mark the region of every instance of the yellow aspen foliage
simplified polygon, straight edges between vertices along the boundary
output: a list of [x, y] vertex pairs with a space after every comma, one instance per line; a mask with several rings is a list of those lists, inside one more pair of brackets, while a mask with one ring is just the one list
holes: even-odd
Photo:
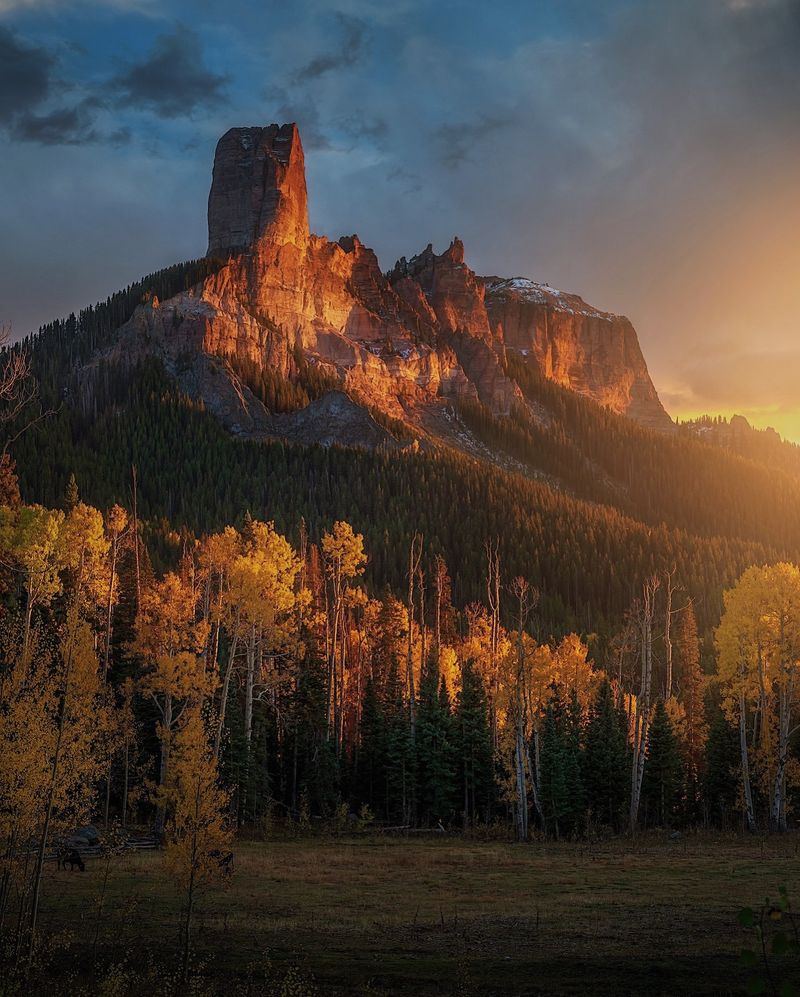
[[354, 578], [362, 574], [367, 560], [363, 545], [363, 534], [355, 534], [350, 524], [343, 521], [337, 521], [334, 525], [332, 531], [324, 533], [322, 540], [322, 547], [325, 563], [326, 571], [330, 577], [345, 580]]
[[[161, 745], [159, 784], [165, 785], [169, 763], [171, 734], [186, 707], [200, 703], [212, 693], [216, 680], [214, 676], [205, 672], [201, 655], [207, 643], [208, 625], [195, 619], [195, 599], [193, 589], [175, 573], [168, 573], [164, 579], [147, 587], [143, 592], [133, 648], [145, 661], [145, 672], [140, 682], [140, 692], [152, 700], [159, 713], [158, 735]], [[163, 813], [156, 824], [161, 825]]]
[[64, 514], [58, 510], [50, 510], [38, 505], [16, 507], [0, 507], [0, 547], [20, 572], [25, 595], [22, 648], [20, 654], [24, 667], [28, 662], [30, 649], [33, 612], [37, 607], [49, 605], [52, 599], [62, 591], [60, 572], [64, 565], [63, 528]]
[[104, 605], [108, 588], [108, 557], [110, 542], [106, 534], [102, 515], [100, 511], [79, 501], [67, 514], [62, 526], [62, 542], [65, 566], [72, 571], [71, 593], [79, 602], [97, 606]]
[[734, 588], [724, 593], [724, 614], [715, 635], [718, 652], [718, 666], [724, 709], [739, 723], [744, 793], [751, 811], [749, 777], [757, 780], [770, 801], [770, 825], [777, 829], [786, 829], [787, 789], [797, 778], [796, 767], [788, 755], [800, 701], [800, 568], [792, 564], [780, 563], [765, 567], [752, 567], [743, 573]]
[[219, 861], [209, 853], [229, 848], [232, 841], [232, 832], [227, 823], [227, 814], [230, 802], [229, 793], [220, 786], [218, 772], [201, 711], [196, 705], [187, 712], [173, 739], [171, 768], [167, 782], [162, 788], [168, 812], [166, 844], [168, 868], [180, 887], [186, 890], [193, 881], [194, 887], [219, 881], [222, 877]]
[[168, 811], [166, 842], [166, 868], [184, 897], [183, 940], [183, 975], [187, 975], [190, 955], [192, 921], [197, 897], [202, 891], [219, 882], [233, 869], [226, 861], [233, 837], [226, 818], [230, 802], [229, 794], [220, 786], [215, 756], [209, 745], [200, 707], [194, 704], [175, 735], [168, 781], [161, 787], [162, 803]]

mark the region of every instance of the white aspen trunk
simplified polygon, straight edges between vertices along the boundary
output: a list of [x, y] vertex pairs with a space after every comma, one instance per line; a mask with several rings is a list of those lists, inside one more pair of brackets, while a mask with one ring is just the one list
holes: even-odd
[[539, 764], [538, 731], [534, 730], [534, 752], [532, 757], [530, 747], [528, 751], [528, 764], [532, 796], [535, 810], [540, 823], [540, 827], [545, 830], [545, 822], [544, 813], [539, 793], [540, 778], [539, 773]]
[[421, 649], [421, 666], [424, 667], [426, 662], [427, 646], [427, 635], [425, 605], [425, 593], [424, 574], [421, 568], [418, 571], [419, 593], [419, 614]]
[[27, 672], [30, 644], [30, 639], [32, 623], [32, 614], [34, 606], [34, 598], [30, 578], [26, 590], [26, 603], [24, 623], [23, 639], [21, 653], [22, 673], [24, 677]]
[[[166, 693], [162, 713], [162, 726], [163, 726], [159, 768], [159, 787], [163, 787], [167, 781], [169, 758], [169, 742], [173, 717], [171, 694]], [[159, 804], [156, 812], [155, 825], [156, 836], [160, 838], [163, 833], [165, 824], [165, 806], [163, 800]]]
[[52, 817], [56, 788], [59, 776], [64, 734], [69, 701], [70, 683], [73, 661], [73, 654], [70, 647], [65, 667], [64, 690], [56, 744], [51, 770], [51, 775], [42, 831], [38, 845], [33, 881], [33, 895], [29, 926], [29, 938], [28, 961], [32, 962], [35, 950], [37, 921], [39, 907], [41, 882], [44, 860]]
[[256, 624], [252, 623], [246, 650], [245, 702], [244, 721], [244, 730], [246, 746], [249, 753], [252, 736], [253, 697], [255, 678], [256, 644]]
[[215, 762], [219, 759], [227, 702], [239, 637], [240, 609], [237, 608], [233, 634], [228, 661], [221, 691], [220, 707], [215, 738], [214, 754]]
[[338, 710], [336, 718], [336, 727], [337, 733], [336, 748], [337, 758], [341, 753], [344, 738], [345, 700], [345, 669], [348, 658], [347, 635], [348, 627], [344, 625], [341, 628], [340, 644], [338, 690]]
[[674, 570], [666, 573], [666, 598], [665, 627], [664, 638], [666, 655], [665, 678], [665, 701], [670, 699], [672, 695], [673, 677], [673, 647], [671, 637], [671, 628], [672, 606], [673, 587], [672, 580]]
[[637, 825], [645, 763], [650, 710], [652, 675], [652, 626], [655, 596], [659, 583], [657, 578], [654, 576], [645, 582], [640, 616], [641, 638], [641, 665], [642, 671], [640, 691], [636, 705], [633, 748], [630, 817], [630, 830], [635, 831]]
[[116, 575], [116, 569], [118, 546], [118, 538], [115, 533], [112, 540], [111, 555], [110, 576], [106, 609], [106, 616], [105, 641], [103, 671], [104, 678], [107, 678], [110, 661], [111, 638], [112, 630], [113, 608], [113, 603]]
[[[328, 679], [326, 736], [329, 741], [332, 737], [336, 742], [338, 727], [337, 721], [338, 715], [338, 676], [336, 656], [341, 626], [341, 619], [343, 603], [343, 582], [338, 568], [333, 581], [333, 596], [334, 602], [332, 631], [328, 632], [328, 627], [326, 622], [326, 639], [329, 638], [328, 653]], [[328, 602], [327, 589], [326, 587], [326, 608]]]
[[141, 603], [141, 578], [139, 548], [138, 505], [138, 474], [136, 465], [132, 465], [133, 517], [134, 541], [136, 592], [137, 601], [136, 605], [138, 614]]
[[743, 685], [739, 694], [739, 732], [743, 789], [745, 804], [745, 817], [748, 830], [752, 832], [756, 831], [756, 826], [750, 777], [746, 722], [746, 705]]
[[412, 537], [409, 553], [408, 588], [407, 604], [408, 624], [407, 667], [407, 679], [409, 702], [409, 720], [412, 745], [415, 741], [416, 725], [416, 697], [413, 655], [413, 642], [415, 607], [414, 590], [414, 581], [419, 568], [422, 550], [422, 537], [416, 533]]
[[523, 719], [520, 710], [518, 714], [516, 729], [515, 761], [516, 765], [517, 799], [517, 840], [521, 842], [527, 841], [528, 833], [528, 815], [526, 781]]
[[785, 642], [785, 620], [782, 616], [780, 629], [779, 721], [778, 728], [778, 754], [773, 791], [771, 823], [774, 830], [783, 831], [787, 830], [786, 809], [786, 767], [789, 753], [790, 741], [791, 708], [794, 680], [793, 666], [788, 663]]

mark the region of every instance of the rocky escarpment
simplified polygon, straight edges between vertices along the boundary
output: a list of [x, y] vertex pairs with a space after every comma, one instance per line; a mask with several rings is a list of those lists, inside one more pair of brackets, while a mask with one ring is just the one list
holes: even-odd
[[493, 335], [507, 349], [517, 351], [551, 380], [589, 397], [615, 411], [656, 429], [671, 429], [672, 422], [663, 408], [650, 378], [635, 330], [627, 318], [594, 308], [577, 296], [525, 278], [484, 277], [486, 307]]
[[[374, 253], [354, 235], [332, 241], [309, 232], [303, 147], [295, 124], [230, 129], [217, 144], [208, 209], [208, 254], [226, 260], [219, 270], [196, 287], [165, 302], [152, 301], [140, 307], [121, 332], [112, 352], [120, 362], [155, 352], [171, 371], [182, 371], [183, 387], [218, 413], [227, 426], [249, 433], [283, 432], [279, 424], [254, 411], [249, 399], [232, 383], [222, 391], [216, 378], [232, 376], [229, 365], [195, 363], [197, 357], [237, 358], [289, 379], [297, 377], [301, 361], [337, 381], [351, 399], [423, 430], [422, 410], [461, 399], [478, 400], [498, 415], [507, 414], [522, 397], [519, 386], [505, 374], [506, 350], [514, 350], [548, 377], [654, 427], [672, 426], [651, 383], [633, 328], [626, 319], [595, 310], [577, 298], [522, 279], [480, 278], [466, 264], [463, 244], [457, 238], [439, 255], [430, 244], [417, 256], [402, 259], [385, 275]], [[335, 410], [352, 425], [352, 414], [340, 398], [329, 412], [323, 405], [307, 426], [317, 426]], [[378, 439], [370, 425], [362, 425], [365, 437]]]

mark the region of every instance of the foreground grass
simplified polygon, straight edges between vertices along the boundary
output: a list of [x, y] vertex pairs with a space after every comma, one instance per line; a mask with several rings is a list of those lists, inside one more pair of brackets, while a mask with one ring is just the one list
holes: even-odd
[[[746, 992], [747, 974], [737, 961], [740, 948], [752, 945], [735, 919], [740, 907], [760, 903], [784, 884], [796, 901], [800, 892], [799, 840], [794, 835], [762, 839], [712, 836], [671, 839], [647, 836], [597, 845], [483, 843], [451, 839], [429, 841], [384, 838], [280, 840], [237, 844], [235, 876], [227, 889], [206, 895], [200, 903], [195, 933], [197, 956], [206, 974], [230, 982], [268, 955], [277, 966], [299, 965], [321, 994], [729, 994]], [[49, 870], [44, 887], [44, 927], [51, 932], [71, 932], [71, 963], [91, 966], [94, 935], [99, 923], [98, 954], [103, 962], [146, 951], [169, 961], [175, 952], [180, 903], [163, 872], [161, 854], [139, 853], [113, 860], [101, 920], [97, 919], [97, 899], [103, 872], [101, 861], [88, 864], [86, 874]], [[792, 968], [779, 966], [784, 980]]]

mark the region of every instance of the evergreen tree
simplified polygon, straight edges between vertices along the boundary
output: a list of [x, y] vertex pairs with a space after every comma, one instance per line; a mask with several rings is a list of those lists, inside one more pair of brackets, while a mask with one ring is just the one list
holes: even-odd
[[629, 779], [626, 732], [623, 719], [616, 707], [612, 688], [607, 679], [599, 688], [591, 710], [586, 729], [583, 768], [587, 806], [596, 819], [615, 830], [619, 830], [623, 822], [627, 796]]
[[648, 735], [647, 756], [643, 779], [642, 798], [645, 804], [647, 817], [658, 826], [669, 826], [674, 816], [681, 785], [682, 768], [678, 742], [673, 730], [664, 702], [660, 699], [657, 704]]
[[374, 680], [371, 675], [367, 679], [363, 693], [360, 732], [361, 740], [358, 752], [357, 787], [358, 796], [361, 801], [368, 804], [373, 812], [377, 812], [384, 804], [385, 798], [386, 728], [383, 708], [376, 691]]
[[453, 763], [453, 746], [450, 739], [451, 731], [450, 705], [445, 683], [440, 682], [437, 658], [432, 654], [421, 676], [418, 710], [416, 718], [417, 796], [420, 818], [423, 824], [433, 824], [447, 819], [452, 811]]
[[482, 811], [488, 820], [489, 811], [494, 801], [495, 791], [490, 725], [485, 690], [480, 676], [477, 672], [471, 659], [464, 662], [461, 672], [461, 689], [457, 697], [454, 721], [454, 742], [456, 758], [456, 781], [459, 800], [456, 807], [461, 809], [464, 828], [476, 823]]
[[569, 707], [565, 707], [559, 687], [554, 686], [546, 709], [541, 750], [541, 798], [547, 832], [553, 834], [557, 839], [576, 831], [583, 814], [583, 789], [580, 768], [580, 723], [577, 699], [573, 697]]
[[66, 511], [70, 511], [76, 507], [80, 500], [79, 492], [74, 472], [71, 473], [67, 483], [64, 495], [64, 507]]
[[707, 741], [705, 746], [704, 767], [702, 783], [704, 802], [707, 820], [713, 825], [725, 828], [728, 824], [737, 804], [738, 790], [737, 768], [739, 764], [739, 748], [737, 730], [729, 723], [721, 709], [717, 707], [713, 712]]
[[563, 736], [565, 773], [568, 797], [568, 808], [567, 817], [570, 831], [575, 833], [585, 819], [585, 789], [581, 765], [582, 758], [583, 720], [576, 690], [572, 689], [569, 706], [565, 711]]
[[397, 820], [404, 824], [412, 821], [415, 809], [415, 754], [408, 717], [403, 695], [403, 685], [396, 660], [392, 660], [387, 684], [385, 706], [386, 725], [385, 772], [385, 814], [387, 821]]

